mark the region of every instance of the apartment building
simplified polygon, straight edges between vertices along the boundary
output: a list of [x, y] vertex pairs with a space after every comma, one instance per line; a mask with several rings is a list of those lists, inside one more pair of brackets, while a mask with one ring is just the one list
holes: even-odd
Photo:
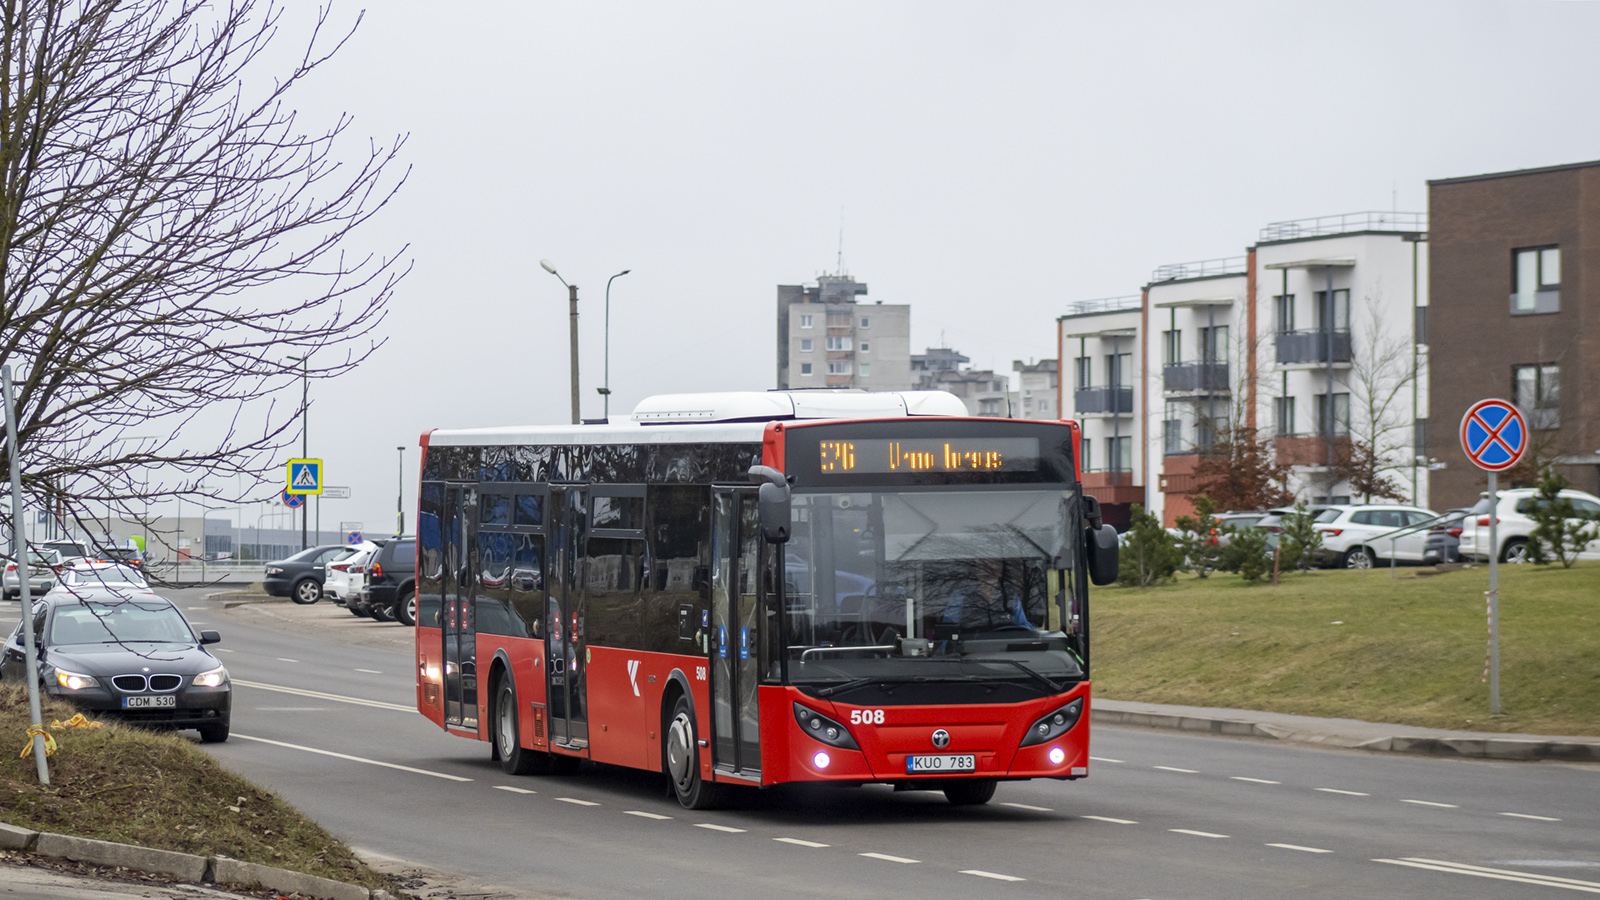
[[857, 298], [867, 295], [868, 285], [847, 275], [823, 275], [815, 285], [779, 285], [777, 289], [777, 389], [807, 388], [854, 388], [885, 391], [909, 389], [912, 385], [910, 366], [910, 305], [860, 303]]
[[910, 356], [910, 371], [917, 378], [913, 389], [946, 391], [959, 397], [966, 407], [969, 415], [976, 417], [1013, 417], [1008, 390], [1009, 378], [989, 370], [975, 370], [963, 367], [971, 360], [952, 348], [928, 348], [926, 354]]
[[1133, 503], [1146, 503], [1144, 474], [1150, 470], [1136, 450], [1144, 445], [1140, 424], [1145, 404], [1135, 389], [1146, 358], [1141, 340], [1141, 298], [1140, 294], [1074, 302], [1057, 321], [1059, 370], [1067, 375], [1058, 379], [1056, 403], [1061, 417], [1077, 420], [1081, 428], [1080, 463], [1085, 491], [1101, 501], [1107, 522], [1120, 528], [1127, 527]]
[[1441, 313], [1427, 322], [1434, 355], [1430, 383], [1432, 411], [1426, 436], [1426, 454], [1443, 466], [1432, 474], [1435, 509], [1470, 505], [1486, 487], [1486, 474], [1467, 460], [1459, 444], [1459, 420], [1472, 403], [1490, 396], [1512, 400], [1529, 420], [1531, 437], [1524, 465], [1499, 477], [1501, 486], [1530, 485], [1541, 467], [1552, 466], [1581, 490], [1600, 490], [1600, 308], [1600, 180], [1600, 161], [1429, 181], [1430, 246], [1434, 261], [1429, 276], [1430, 293], [1437, 298]]
[[1052, 420], [1062, 418], [1061, 409], [1057, 400], [1059, 392], [1058, 363], [1057, 359], [1046, 359], [1033, 362], [1013, 361], [1013, 370], [1017, 375], [1017, 390], [1012, 392], [1010, 405], [1013, 416], [1026, 419], [1047, 419]]

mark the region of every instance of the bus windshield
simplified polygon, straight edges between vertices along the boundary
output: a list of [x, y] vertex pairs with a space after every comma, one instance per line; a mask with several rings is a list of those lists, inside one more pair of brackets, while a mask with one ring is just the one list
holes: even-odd
[[1076, 639], [1081, 609], [1074, 592], [1080, 542], [1069, 524], [1079, 520], [1076, 491], [986, 488], [981, 490], [939, 489], [794, 494], [792, 536], [785, 548], [788, 666], [791, 682], [817, 684], [900, 677], [918, 680], [990, 678], [1047, 682], [1055, 689], [1084, 677]]

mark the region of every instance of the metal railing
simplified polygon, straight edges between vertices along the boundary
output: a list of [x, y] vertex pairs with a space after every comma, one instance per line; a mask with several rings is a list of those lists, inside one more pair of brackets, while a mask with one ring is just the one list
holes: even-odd
[[1201, 391], [1217, 393], [1228, 393], [1230, 389], [1229, 384], [1229, 365], [1225, 363], [1188, 362], [1167, 365], [1163, 367], [1163, 390], [1169, 392], [1192, 392]]
[[1239, 256], [1159, 265], [1153, 272], [1152, 281], [1163, 281], [1234, 274], [1243, 274], [1247, 271], [1248, 257]]
[[1329, 333], [1324, 331], [1278, 332], [1275, 336], [1276, 357], [1278, 364], [1317, 362], [1328, 362], [1330, 338], [1332, 362], [1351, 362], [1353, 354], [1353, 342], [1351, 332], [1346, 330]]
[[1270, 223], [1259, 231], [1260, 241], [1271, 241], [1368, 231], [1427, 232], [1427, 214], [1418, 212], [1376, 211], [1355, 212]]
[[1081, 315], [1093, 313], [1125, 310], [1141, 308], [1142, 300], [1142, 295], [1136, 294], [1077, 301], [1067, 305], [1067, 316]]
[[1091, 387], [1074, 390], [1075, 411], [1079, 413], [1127, 413], [1132, 411], [1133, 397], [1132, 387]]

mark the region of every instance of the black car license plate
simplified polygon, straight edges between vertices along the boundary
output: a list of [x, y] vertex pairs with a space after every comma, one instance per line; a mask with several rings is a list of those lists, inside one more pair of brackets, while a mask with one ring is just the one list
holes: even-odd
[[132, 696], [124, 697], [122, 705], [124, 709], [153, 708], [176, 708], [176, 698], [171, 695], [144, 695], [142, 696]]

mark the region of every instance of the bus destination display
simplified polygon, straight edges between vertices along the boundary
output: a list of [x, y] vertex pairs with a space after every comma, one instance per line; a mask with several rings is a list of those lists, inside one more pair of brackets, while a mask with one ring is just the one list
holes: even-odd
[[880, 474], [926, 472], [1031, 472], [1037, 470], [1040, 454], [1039, 439], [1032, 437], [1011, 438], [944, 438], [829, 440], [820, 442], [819, 472], [823, 474]]

